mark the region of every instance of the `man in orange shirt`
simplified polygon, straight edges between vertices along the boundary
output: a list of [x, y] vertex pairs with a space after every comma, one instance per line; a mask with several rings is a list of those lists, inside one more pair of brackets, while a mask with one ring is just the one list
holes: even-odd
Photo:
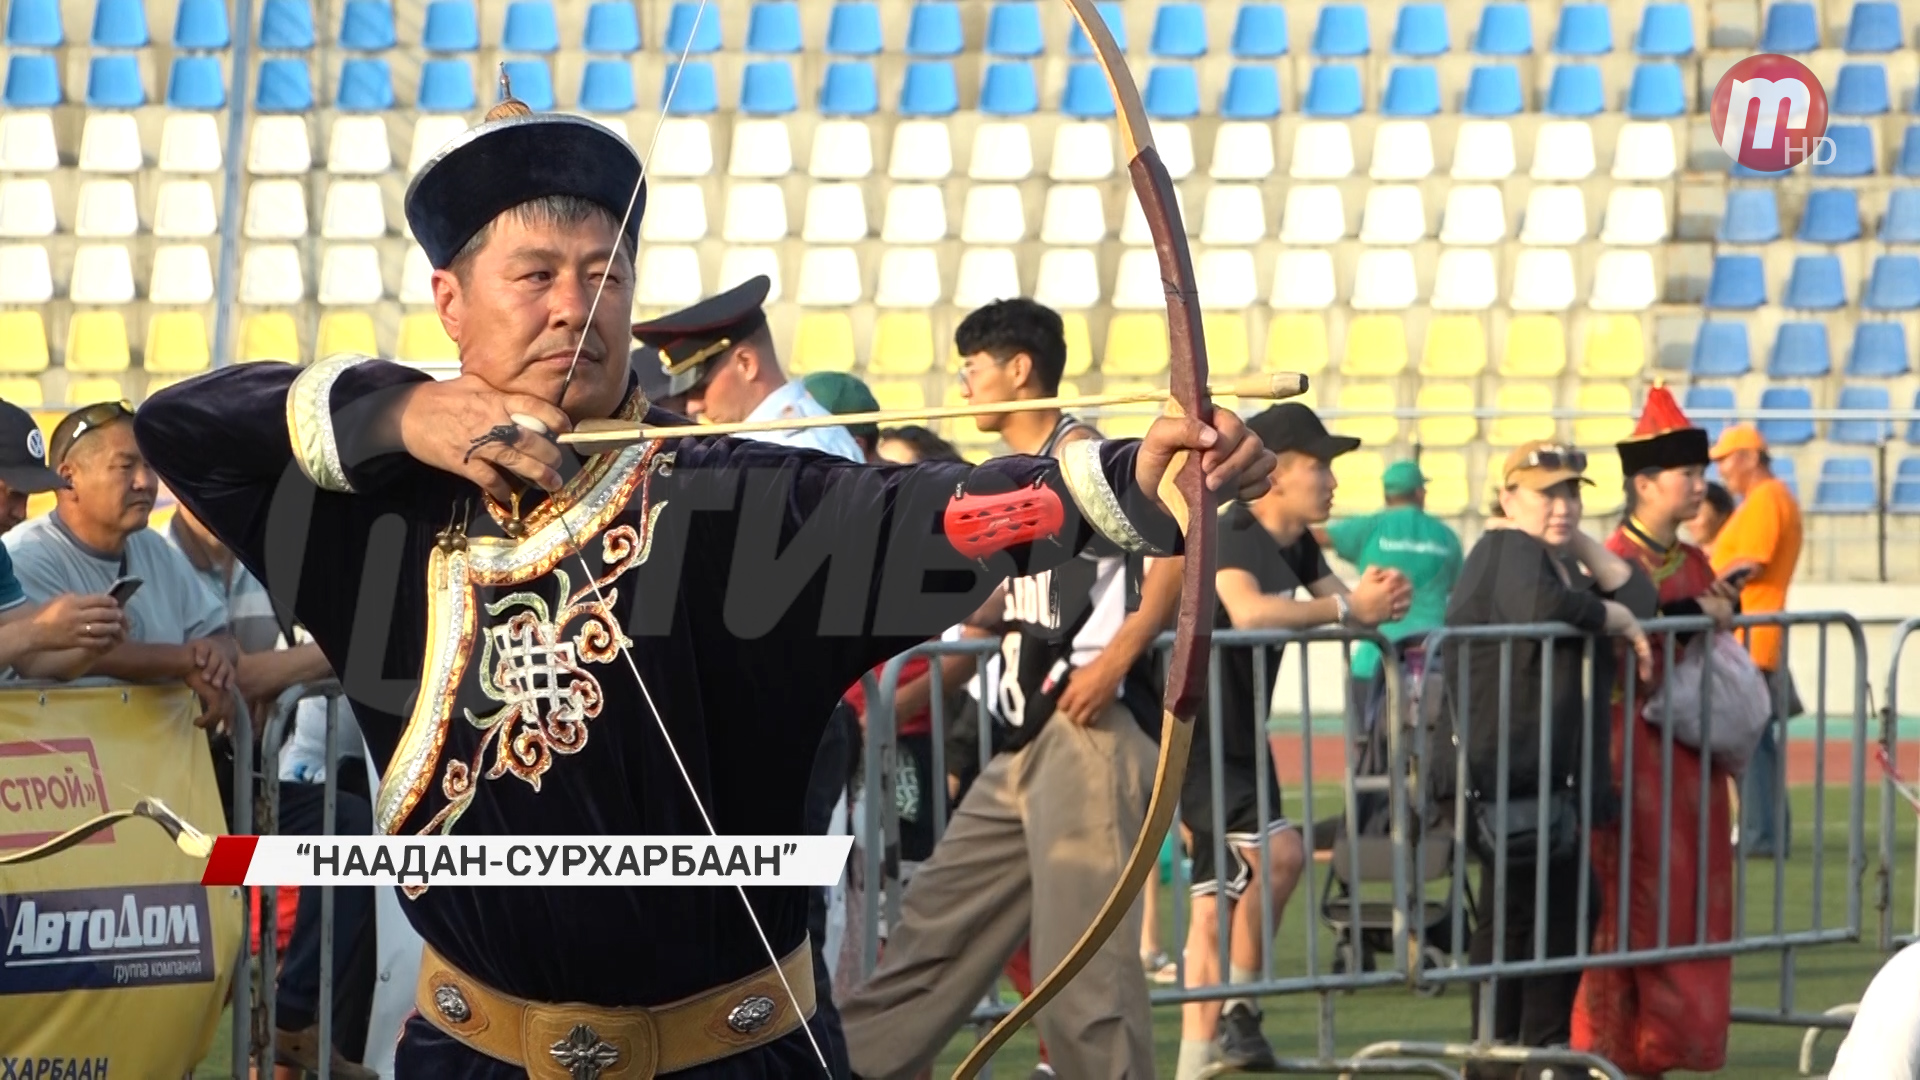
[[[1801, 512], [1790, 489], [1772, 473], [1766, 440], [1753, 426], [1739, 424], [1724, 431], [1711, 453], [1727, 488], [1740, 502], [1715, 539], [1710, 558], [1717, 577], [1747, 574], [1740, 600], [1742, 614], [1783, 612], [1803, 540]], [[1742, 784], [1739, 836], [1743, 852], [1753, 857], [1772, 857], [1776, 847], [1784, 854], [1790, 848], [1791, 822], [1779, 757], [1785, 741], [1784, 721], [1804, 711], [1782, 657], [1782, 629], [1775, 627], [1753, 627], [1748, 645], [1756, 666], [1773, 678], [1776, 702], [1785, 701], [1784, 715], [1763, 734]]]

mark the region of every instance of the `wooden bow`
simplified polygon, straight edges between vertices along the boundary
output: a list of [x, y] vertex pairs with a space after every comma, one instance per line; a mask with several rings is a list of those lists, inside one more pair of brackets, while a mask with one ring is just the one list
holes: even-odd
[[[971, 1080], [1020, 1027], [1027, 1023], [1082, 970], [1127, 915], [1157, 860], [1177, 805], [1188, 762], [1193, 721], [1205, 687], [1215, 609], [1215, 498], [1207, 487], [1198, 456], [1186, 455], [1169, 469], [1160, 497], [1179, 521], [1184, 537], [1183, 585], [1163, 707], [1163, 723], [1155, 780], [1144, 825], [1118, 880], [1096, 919], [1059, 965], [968, 1054], [954, 1074], [955, 1080]], [[1168, 412], [1212, 423], [1207, 359], [1192, 262], [1172, 180], [1154, 145], [1141, 97], [1120, 49], [1091, 0], [1065, 0], [1091, 45], [1111, 90], [1132, 185], [1142, 205], [1159, 260], [1168, 307], [1170, 398]]]
[[38, 845], [0, 857], [0, 866], [13, 866], [49, 857], [76, 846], [95, 834], [119, 822], [136, 817], [143, 817], [155, 822], [168, 833], [180, 850], [191, 857], [207, 858], [212, 850], [212, 840], [169, 808], [159, 798], [145, 797], [130, 808], [98, 815]]

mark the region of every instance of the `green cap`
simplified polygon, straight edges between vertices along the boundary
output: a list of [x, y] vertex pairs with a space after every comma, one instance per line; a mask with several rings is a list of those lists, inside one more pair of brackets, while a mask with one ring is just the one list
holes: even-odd
[[[838, 372], [818, 372], [803, 377], [803, 384], [807, 393], [832, 414], [839, 415], [879, 411], [879, 406], [871, 391], [863, 381], [849, 374]], [[873, 423], [847, 425], [849, 433], [857, 437], [878, 438], [878, 425]]]
[[1382, 483], [1383, 493], [1388, 496], [1401, 496], [1410, 494], [1424, 486], [1426, 479], [1414, 461], [1399, 461], [1387, 467], [1382, 474]]

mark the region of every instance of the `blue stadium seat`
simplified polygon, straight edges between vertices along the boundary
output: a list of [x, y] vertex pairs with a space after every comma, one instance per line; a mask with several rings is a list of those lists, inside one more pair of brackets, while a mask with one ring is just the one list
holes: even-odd
[[1895, 169], [1896, 174], [1904, 176], [1920, 176], [1920, 125], [1911, 125], [1905, 129], [1900, 157]]
[[590, 53], [629, 53], [638, 51], [643, 43], [634, 6], [625, 0], [599, 0], [588, 7], [582, 37], [583, 50]]
[[832, 6], [826, 40], [826, 51], [833, 55], [867, 56], [880, 54], [883, 47], [882, 27], [878, 5], [872, 0], [844, 0]]
[[1816, 11], [1813, 5], [1799, 0], [1781, 0], [1768, 8], [1759, 51], [1784, 54], [1814, 51], [1820, 47], [1820, 36]]
[[787, 60], [750, 61], [743, 67], [739, 107], [741, 112], [756, 115], [782, 115], [794, 112], [798, 107], [796, 85], [792, 66]]
[[1802, 310], [1826, 310], [1844, 307], [1847, 302], [1841, 265], [1838, 256], [1803, 254], [1796, 257], [1792, 267], [1783, 302], [1785, 307]]
[[1891, 0], [1859, 0], [1853, 7], [1843, 48], [1849, 53], [1872, 53], [1890, 52], [1903, 48], [1905, 36], [1899, 5]]
[[1642, 56], [1683, 56], [1693, 53], [1695, 41], [1691, 7], [1685, 3], [1653, 3], [1644, 8], [1640, 29], [1636, 41], [1636, 51]]
[[749, 7], [750, 13], [745, 51], [752, 53], [775, 54], [789, 54], [801, 52], [803, 44], [799, 5], [793, 0], [756, 0]]
[[502, 34], [502, 48], [510, 52], [535, 53], [554, 53], [560, 48], [556, 12], [550, 0], [515, 0], [507, 6]]
[[1920, 308], [1920, 258], [1910, 254], [1882, 254], [1875, 259], [1861, 305], [1863, 309], [1877, 311], [1910, 311]]
[[1774, 457], [1771, 463], [1771, 468], [1775, 477], [1781, 481], [1795, 498], [1799, 499], [1799, 490], [1797, 482], [1797, 469], [1794, 458], [1787, 456]]
[[829, 64], [822, 82], [819, 98], [819, 109], [823, 114], [842, 116], [867, 116], [878, 112], [878, 90], [876, 74], [872, 63], [863, 61], [836, 61]]
[[916, 61], [908, 64], [905, 72], [897, 110], [903, 116], [948, 116], [958, 110], [957, 80], [953, 64], [945, 61]]
[[462, 112], [474, 109], [477, 103], [472, 70], [466, 59], [427, 59], [422, 65], [417, 107], [425, 112]]
[[1768, 367], [1768, 375], [1775, 378], [1814, 378], [1830, 374], [1832, 369], [1829, 337], [1826, 323], [1817, 322], [1783, 322], [1778, 329]]
[[502, 61], [501, 66], [504, 75], [510, 82], [513, 95], [537, 112], [551, 111], [557, 106], [550, 69], [546, 61], [534, 59], [510, 59]]
[[[1771, 444], [1778, 446], [1798, 446], [1811, 441], [1814, 437], [1814, 421], [1804, 418], [1762, 418], [1756, 425], [1761, 435]], [[1804, 387], [1770, 387], [1763, 390], [1759, 406], [1762, 412], [1771, 410], [1792, 411], [1810, 411], [1813, 407], [1810, 391]]]
[[339, 43], [343, 48], [360, 51], [381, 51], [394, 48], [396, 44], [393, 10], [387, 0], [349, 0], [343, 11]]
[[1910, 457], [1900, 461], [1891, 489], [1888, 508], [1890, 512], [1900, 514], [1920, 513], [1920, 457]]
[[906, 44], [907, 55], [944, 57], [958, 55], [964, 48], [964, 35], [958, 2], [952, 0], [922, 0], [912, 5]]
[[1878, 238], [1884, 243], [1920, 243], [1920, 188], [1904, 187], [1890, 190], [1887, 209], [1882, 221]]
[[1746, 375], [1752, 368], [1747, 324], [1743, 321], [1707, 320], [1701, 323], [1690, 358], [1689, 372], [1696, 377], [1734, 377]]
[[1351, 64], [1324, 64], [1313, 69], [1303, 108], [1305, 115], [1320, 117], [1343, 117], [1358, 114], [1364, 107], [1358, 66]]
[[150, 43], [143, 0], [96, 0], [90, 43], [96, 48], [142, 48]]
[[1149, 50], [1153, 56], [1164, 58], [1195, 58], [1205, 55], [1208, 49], [1207, 29], [1203, 4], [1183, 1], [1163, 4], [1157, 11]]
[[1715, 257], [1705, 304], [1709, 308], [1750, 309], [1766, 304], [1766, 287], [1761, 257], [1757, 255], [1735, 254], [1720, 254]]
[[[1911, 444], [1920, 445], [1920, 418], [1909, 422], [1906, 437], [1906, 441]], [[1920, 391], [1916, 391], [1913, 401], [1912, 407], [1914, 411], [1920, 412]]]
[[1830, 163], [1813, 165], [1813, 175], [1820, 177], [1852, 177], [1872, 175], [1876, 170], [1875, 154], [1871, 127], [1861, 124], [1829, 124], [1826, 135], [1835, 142], [1835, 157]]
[[1910, 368], [1904, 323], [1869, 321], [1857, 324], [1845, 371], [1846, 376], [1861, 378], [1890, 378], [1906, 375]]
[[260, 15], [261, 20], [258, 35], [258, 44], [263, 49], [281, 51], [305, 51], [314, 47], [315, 33], [311, 7], [306, 0], [266, 0]]
[[670, 14], [665, 49], [676, 56], [682, 53], [707, 54], [719, 51], [722, 44], [722, 30], [719, 10], [703, 11], [703, 6], [695, 0], [676, 0]]
[[1545, 109], [1546, 113], [1566, 117], [1579, 117], [1597, 115], [1605, 110], [1605, 97], [1601, 70], [1597, 64], [1583, 63], [1562, 63], [1554, 69]]
[[1423, 57], [1443, 55], [1450, 50], [1450, 37], [1444, 5], [1438, 3], [1415, 2], [1403, 4], [1398, 13], [1392, 50], [1395, 55]]
[[1559, 27], [1555, 39], [1554, 52], [1564, 55], [1595, 56], [1610, 53], [1613, 49], [1610, 13], [1608, 6], [1603, 3], [1566, 4], [1562, 9]]
[[1767, 243], [1779, 239], [1781, 234], [1776, 194], [1774, 188], [1738, 188], [1729, 190], [1717, 237], [1721, 242], [1737, 244]]
[[1239, 8], [1231, 45], [1232, 54], [1239, 59], [1270, 59], [1285, 55], [1290, 46], [1284, 5], [1277, 3], [1247, 2]]
[[1822, 465], [1811, 510], [1815, 513], [1843, 514], [1873, 512], [1877, 505], [1877, 493], [1873, 475], [1873, 462], [1865, 457], [1828, 458]]
[[1672, 63], [1643, 63], [1636, 66], [1628, 95], [1628, 112], [1634, 119], [1643, 120], [1676, 118], [1686, 114], [1686, 103], [1680, 66]]
[[[713, 64], [709, 61], [689, 61], [683, 65], [671, 62], [663, 72], [659, 107], [674, 115], [702, 115], [714, 113], [718, 108], [717, 82]], [[682, 42], [686, 40], [683, 30]]]
[[476, 50], [479, 46], [477, 12], [472, 0], [432, 0], [427, 6], [423, 24], [422, 47], [431, 52], [455, 52]]
[[1890, 107], [1890, 96], [1885, 65], [1879, 62], [1855, 62], [1843, 65], [1839, 71], [1835, 87], [1829, 98], [1831, 112], [1836, 115], [1855, 116], [1875, 115], [1887, 112]]
[[57, 60], [52, 56], [41, 54], [16, 53], [9, 60], [4, 94], [5, 104], [13, 108], [47, 108], [61, 104], [62, 98]]
[[1529, 7], [1523, 3], [1498, 2], [1489, 4], [1484, 8], [1472, 51], [1483, 55], [1510, 56], [1529, 55], [1532, 51], [1533, 36]]
[[1312, 44], [1313, 55], [1325, 57], [1345, 57], [1366, 55], [1370, 49], [1370, 35], [1366, 7], [1355, 4], [1329, 4], [1321, 9]]
[[1517, 67], [1511, 64], [1477, 65], [1471, 72], [1463, 109], [1467, 115], [1496, 117], [1514, 115], [1526, 110]]
[[383, 58], [350, 58], [342, 62], [337, 89], [337, 108], [347, 111], [382, 111], [391, 109], [396, 105], [388, 61]]
[[1103, 71], [1097, 64], [1090, 62], [1078, 62], [1069, 67], [1059, 110], [1065, 115], [1081, 120], [1109, 118], [1114, 114], [1114, 103]]
[[1277, 73], [1271, 65], [1238, 65], [1231, 69], [1226, 87], [1223, 91], [1220, 110], [1223, 120], [1264, 120], [1278, 116], [1281, 111], [1281, 99]]
[[631, 64], [625, 59], [600, 58], [588, 60], [583, 69], [578, 104], [583, 111], [595, 113], [624, 113], [637, 109], [637, 96]]
[[[86, 103], [95, 108], [134, 108], [144, 105], [147, 100], [136, 57], [126, 54], [95, 55], [90, 61]], [[263, 64], [262, 79], [266, 75]]]
[[1025, 57], [1036, 57], [1045, 49], [1038, 6], [1033, 0], [1008, 0], [994, 5], [989, 16], [986, 38], [986, 51], [990, 56]]
[[1144, 105], [1149, 116], [1158, 119], [1187, 119], [1198, 115], [1200, 104], [1199, 87], [1196, 68], [1186, 64], [1165, 64], [1156, 66], [1149, 71], [1143, 94]]
[[1713, 412], [1730, 412], [1736, 408], [1735, 396], [1732, 387], [1695, 385], [1688, 387], [1682, 407], [1693, 423], [1707, 431], [1710, 440], [1717, 440], [1722, 430], [1731, 422], [1723, 417], [1704, 415]]
[[979, 107], [981, 112], [1003, 116], [1022, 116], [1035, 114], [1039, 109], [1038, 92], [1032, 65], [1018, 61], [1002, 61], [989, 64], [983, 75]]
[[[1127, 37], [1124, 17], [1121, 6], [1113, 0], [1098, 0], [1095, 5], [1117, 46], [1124, 52], [1127, 47]], [[1091, 43], [1077, 21], [1070, 23], [1068, 55], [1077, 59], [1092, 58], [1094, 54]]]
[[263, 61], [259, 70], [255, 96], [255, 108], [262, 112], [304, 112], [312, 109], [314, 105], [310, 74], [306, 60], [298, 58], [271, 58]]
[[176, 55], [171, 64], [165, 100], [170, 108], [186, 110], [209, 110], [225, 107], [224, 76], [220, 59], [210, 56]]
[[1797, 238], [1803, 242], [1836, 244], [1850, 242], [1861, 238], [1861, 226], [1857, 192], [1851, 188], [1819, 188], [1810, 192], [1803, 211]]
[[[1829, 427], [1828, 440], [1836, 443], [1854, 445], [1877, 445], [1893, 436], [1891, 421], [1884, 419], [1860, 418], [1836, 419]], [[1840, 391], [1836, 407], [1838, 411], [1854, 411], [1891, 412], [1890, 394], [1885, 386], [1843, 386]]]
[[1432, 65], [1405, 65], [1394, 68], [1390, 73], [1381, 111], [1385, 115], [1399, 117], [1419, 117], [1439, 114], [1441, 105], [1437, 71]]
[[13, 48], [54, 48], [65, 44], [59, 0], [14, 0], [10, 7], [6, 28], [6, 44]]

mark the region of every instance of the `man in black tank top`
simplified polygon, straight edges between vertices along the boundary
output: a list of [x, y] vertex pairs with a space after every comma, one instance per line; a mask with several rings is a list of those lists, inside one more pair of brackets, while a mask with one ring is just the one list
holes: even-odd
[[[1180, 589], [1180, 559], [1158, 559], [1145, 569], [1138, 610], [1127, 611], [1127, 557], [1117, 546], [1105, 545], [1050, 571], [1007, 582], [999, 714], [1006, 717], [1004, 751], [988, 763], [954, 812], [946, 832], [903, 896], [902, 917], [873, 976], [842, 1005], [842, 1016], [854, 1073], [861, 1078], [908, 1076], [930, 1065], [1025, 942], [1036, 979], [1055, 968], [1096, 917], [1144, 824], [1157, 756], [1160, 709], [1152, 642], [1173, 621]], [[1087, 1080], [1118, 1080], [1154, 1076], [1151, 1017], [1144, 971], [1136, 954], [1142, 919], [1139, 906], [1090, 963], [1035, 1022], [1053, 1072]], [[977, 403], [1056, 396], [1067, 356], [1061, 316], [1033, 301], [1009, 299], [974, 312], [955, 331], [965, 397]], [[1067, 458], [1099, 444], [1096, 429], [1055, 409], [974, 418], [981, 430], [997, 432], [1015, 452]]]

